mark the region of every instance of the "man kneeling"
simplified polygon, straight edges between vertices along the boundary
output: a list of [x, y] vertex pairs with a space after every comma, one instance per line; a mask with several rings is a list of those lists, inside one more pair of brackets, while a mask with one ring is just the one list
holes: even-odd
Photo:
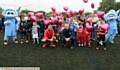
[[71, 38], [72, 36], [72, 34], [69, 28], [69, 24], [64, 24], [64, 28], [62, 34], [63, 32], [63, 43], [64, 47], [68, 47], [70, 44], [72, 49], [73, 47], [73, 41], [75, 41]]

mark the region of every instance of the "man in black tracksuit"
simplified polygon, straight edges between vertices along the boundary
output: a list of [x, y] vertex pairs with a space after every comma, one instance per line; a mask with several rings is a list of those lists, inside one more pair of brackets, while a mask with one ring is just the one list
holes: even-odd
[[[72, 44], [73, 42], [72, 37], [72, 33], [70, 29], [69, 28], [69, 24], [65, 24], [64, 27], [63, 32], [62, 30], [63, 43], [64, 47], [67, 47], [71, 45], [69, 44], [74, 45]], [[73, 48], [73, 46], [70, 47]]]

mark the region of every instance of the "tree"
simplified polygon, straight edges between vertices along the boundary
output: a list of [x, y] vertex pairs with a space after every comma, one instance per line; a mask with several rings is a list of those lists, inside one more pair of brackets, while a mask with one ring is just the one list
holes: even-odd
[[2, 8], [0, 6], [0, 12], [2, 12]]
[[115, 10], [116, 10], [120, 9], [120, 2], [117, 2], [115, 6]]
[[100, 2], [100, 8], [99, 6], [98, 10], [102, 10], [106, 12], [107, 12], [112, 9], [116, 10], [120, 9], [120, 2], [116, 2], [115, 0], [102, 0], [101, 4]]
[[28, 13], [30, 11], [27, 9], [25, 9], [20, 12], [24, 13]]

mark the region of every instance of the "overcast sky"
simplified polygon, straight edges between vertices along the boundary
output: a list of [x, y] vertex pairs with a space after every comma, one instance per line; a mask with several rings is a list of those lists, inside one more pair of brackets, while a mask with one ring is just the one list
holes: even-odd
[[[57, 7], [55, 8], [59, 11], [63, 11], [63, 6], [68, 6], [70, 9], [78, 11], [78, 10], [83, 8], [86, 10], [84, 11], [89, 11], [90, 12], [98, 8], [99, 6], [99, 2], [103, 1], [101, 0], [88, 0], [88, 3], [84, 3], [83, 0], [0, 0], [0, 6], [20, 6], [23, 8], [21, 9], [26, 9], [27, 7], [27, 9], [36, 11], [41, 10], [48, 12], [51, 11], [51, 7]], [[91, 8], [91, 4], [92, 2], [95, 3], [95, 9], [93, 9]]]

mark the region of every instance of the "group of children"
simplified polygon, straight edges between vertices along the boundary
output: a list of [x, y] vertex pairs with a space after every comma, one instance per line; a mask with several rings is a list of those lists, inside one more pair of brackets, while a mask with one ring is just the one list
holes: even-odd
[[[52, 46], [53, 48], [57, 45], [54, 44], [58, 43], [59, 45], [60, 46], [73, 48], [78, 46], [91, 47], [91, 44], [92, 40], [95, 40], [97, 44], [96, 48], [97, 50], [101, 48], [104, 48], [102, 49], [106, 50], [105, 38], [106, 32], [107, 34], [107, 29], [102, 28], [101, 25], [107, 24], [106, 23], [103, 17], [100, 17], [100, 18], [96, 20], [94, 19], [95, 17], [94, 18], [90, 18], [86, 17], [74, 16], [69, 18], [63, 19], [62, 17], [63, 22], [59, 22], [57, 19], [55, 22], [48, 22], [48, 24], [45, 24], [45, 19], [41, 18], [43, 19], [37, 19], [36, 21], [32, 21], [28, 16], [23, 16], [25, 17], [21, 17], [21, 21], [19, 31], [21, 39], [20, 37], [20, 42], [22, 45], [25, 41], [27, 43], [32, 40], [33, 44], [41, 44], [41, 41], [43, 45], [41, 46], [44, 48], [46, 48], [46, 46]], [[50, 18], [46, 18], [46, 20], [48, 19], [52, 19]], [[57, 18], [58, 20], [58, 17]]]

